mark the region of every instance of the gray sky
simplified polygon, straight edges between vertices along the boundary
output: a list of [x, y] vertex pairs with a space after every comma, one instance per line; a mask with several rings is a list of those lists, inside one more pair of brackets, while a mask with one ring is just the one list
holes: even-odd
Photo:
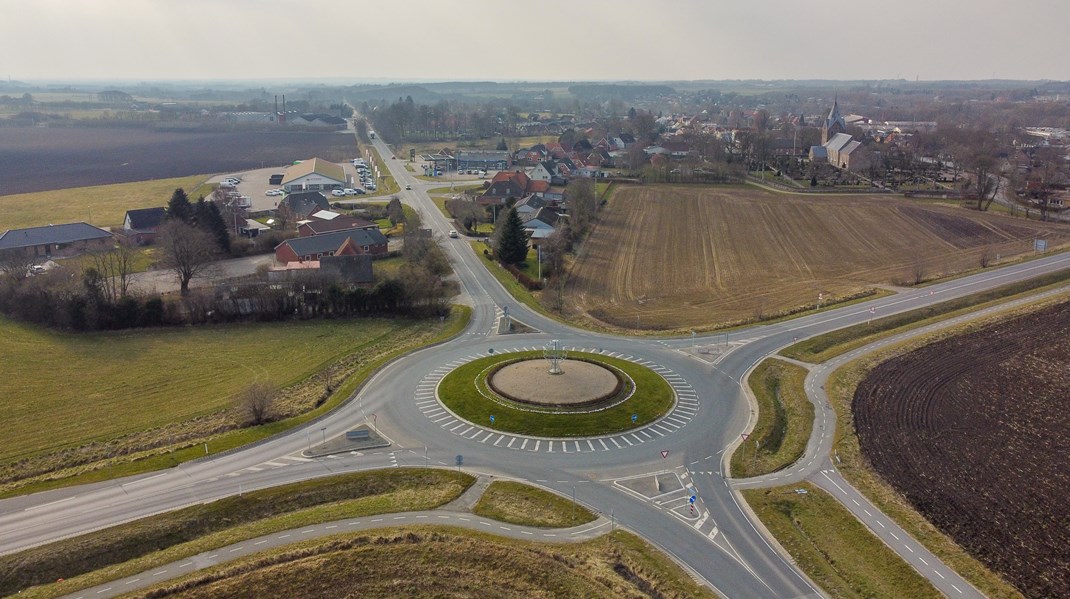
[[261, 79], [265, 78], [555, 80], [808, 79], [988, 79], [1070, 79], [1070, 37], [1064, 30], [1070, 19], [1070, 3], [1063, 0], [861, 0], [848, 1], [730, 0], [460, 0], [0, 0], [4, 23], [0, 44], [0, 76], [16, 79]]

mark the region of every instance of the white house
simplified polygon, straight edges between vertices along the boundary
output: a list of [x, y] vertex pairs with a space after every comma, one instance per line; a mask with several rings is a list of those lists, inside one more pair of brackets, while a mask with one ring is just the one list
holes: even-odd
[[312, 191], [342, 189], [346, 187], [346, 179], [343, 167], [319, 158], [313, 158], [287, 168], [281, 185], [287, 192], [302, 191]]

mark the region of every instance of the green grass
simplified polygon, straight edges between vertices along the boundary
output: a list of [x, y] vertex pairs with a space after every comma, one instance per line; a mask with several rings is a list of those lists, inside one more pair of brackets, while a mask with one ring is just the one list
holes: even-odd
[[1027, 292], [1042, 291], [1070, 281], [1070, 268], [1027, 280], [1006, 285], [983, 292], [946, 301], [930, 306], [877, 319], [869, 322], [840, 329], [799, 342], [780, 351], [780, 355], [811, 363], [821, 363], [883, 338], [968, 312], [976, 311]]
[[[569, 437], [590, 436], [615, 433], [647, 424], [663, 416], [673, 406], [674, 396], [672, 389], [664, 379], [646, 367], [627, 361], [594, 354], [576, 353], [569, 358], [582, 358], [607, 364], [624, 372], [635, 382], [636, 391], [629, 399], [611, 408], [589, 413], [556, 413], [534, 412], [500, 404], [483, 396], [477, 387], [477, 378], [494, 364], [519, 358], [542, 358], [542, 351], [529, 351], [495, 355], [475, 360], [459, 367], [442, 379], [438, 391], [441, 401], [458, 416], [478, 425], [506, 432], [549, 437]], [[494, 424], [489, 424], [492, 414], [495, 418]], [[633, 423], [632, 414], [637, 415], [637, 421]]]
[[566, 528], [588, 523], [597, 519], [596, 515], [585, 508], [556, 494], [518, 482], [508, 481], [495, 481], [485, 491], [473, 509], [474, 514], [517, 525], [548, 528]]
[[432, 509], [459, 497], [475, 480], [473, 476], [455, 471], [407, 468], [363, 472], [329, 477], [247, 493], [158, 515], [0, 557], [0, 594], [12, 593], [34, 585], [45, 585], [27, 591], [19, 596], [52, 597], [131, 575], [206, 551], [270, 533], [323, 522], [375, 514]]
[[208, 414], [227, 407], [232, 397], [254, 380], [263, 380], [278, 386], [289, 385], [347, 354], [358, 352], [376, 343], [425, 325], [416, 322], [384, 319], [315, 321], [262, 324], [258, 323], [129, 331], [118, 333], [69, 334], [52, 331], [0, 318], [0, 334], [5, 340], [5, 358], [0, 365], [0, 395], [8, 422], [0, 452], [0, 459], [7, 460], [42, 451], [84, 443]]
[[368, 197], [386, 196], [398, 193], [400, 191], [400, 187], [397, 181], [391, 174], [379, 152], [372, 144], [367, 147], [371, 151], [372, 158], [378, 166], [378, 170], [380, 174], [380, 178], [376, 181], [377, 185], [376, 191], [368, 194]]
[[[849, 512], [823, 491], [808, 483], [767, 489], [743, 490], [743, 495], [765, 525], [809, 577], [833, 597], [852, 599], [880, 597], [941, 598], [942, 594], [875, 536]], [[806, 494], [794, 493], [797, 488], [806, 489]]]
[[431, 195], [441, 195], [460, 194], [464, 192], [483, 188], [483, 184], [481, 183], [470, 184], [466, 183], [457, 183], [452, 188], [448, 186], [430, 189], [427, 193]]
[[208, 195], [210, 187], [201, 187], [210, 175], [197, 175], [188, 177], [76, 188], [0, 196], [0, 231], [12, 229], [82, 221], [102, 227], [121, 226], [127, 210], [154, 207], [165, 206], [176, 188], [182, 187], [193, 201], [199, 196], [193, 193]]
[[543, 315], [560, 321], [559, 317], [547, 311], [529, 290], [523, 285], [518, 282], [514, 276], [499, 265], [495, 260], [486, 258], [483, 253], [485, 249], [493, 256], [489, 246], [482, 242], [472, 241], [469, 243], [477, 255], [483, 257], [482, 262], [488, 270], [516, 300], [535, 311]]
[[[48, 359], [31, 350], [44, 348], [73, 353], [61, 366], [71, 371], [57, 388], [67, 400], [67, 405], [49, 397], [59, 410], [80, 422], [95, 418], [114, 437], [124, 432], [177, 421], [204, 410], [184, 386], [192, 381], [217, 394], [243, 387], [260, 375], [270, 380], [306, 379], [342, 357], [369, 347], [375, 351], [360, 357], [359, 365], [318, 408], [277, 422], [229, 431], [208, 439], [211, 454], [230, 450], [283, 432], [331, 410], [347, 399], [380, 367], [408, 351], [454, 337], [466, 328], [472, 309], [456, 305], [446, 322], [365, 320], [201, 327], [185, 330], [140, 331], [136, 333], [71, 336], [42, 331], [0, 319], [0, 335], [11, 331], [27, 341], [29, 349], [12, 345], [23, 352], [23, 368], [27, 361]], [[0, 497], [42, 491], [77, 484], [84, 484], [162, 469], [205, 456], [201, 438], [195, 444], [119, 458], [59, 476], [8, 485]], [[66, 426], [82, 437], [82, 444], [96, 437], [106, 439], [99, 430], [62, 422], [61, 416], [33, 409], [32, 397], [26, 395], [21, 408], [38, 428], [36, 438], [27, 432], [28, 424], [20, 420], [18, 428], [8, 427], [6, 440], [18, 431], [23, 454], [53, 452], [59, 448], [52, 430]], [[139, 377], [128, 377], [130, 366], [114, 365], [93, 346], [92, 339], [110, 339], [116, 337], [112, 345], [137, 365]], [[125, 411], [101, 417], [100, 410], [79, 410], [86, 397], [130, 407]], [[85, 388], [86, 373], [94, 376], [98, 383], [114, 387], [112, 393], [79, 394], [77, 390]], [[22, 393], [7, 369], [21, 370], [11, 359], [0, 364], [0, 381]], [[43, 393], [54, 395], [58, 392], [46, 372], [36, 373]], [[136, 384], [145, 386], [141, 397], [111, 396]], [[230, 398], [217, 395], [197, 399], [216, 402], [218, 410], [228, 403]], [[217, 372], [214, 378], [206, 376], [186, 362], [201, 363], [201, 368]], [[155, 397], [159, 408], [144, 410], [145, 396]], [[379, 332], [380, 344], [369, 343], [370, 336]], [[278, 355], [284, 355], [291, 364], [278, 364]], [[13, 396], [1, 396], [6, 410]], [[179, 362], [173, 358], [176, 351], [182, 351]], [[175, 375], [188, 372], [189, 381]], [[4, 444], [10, 460], [14, 451]], [[85, 354], [87, 362], [73, 362]], [[169, 410], [166, 418], [159, 415], [160, 410]], [[233, 353], [236, 346], [246, 353]], [[173, 345], [161, 342], [171, 338]]]
[[793, 464], [803, 455], [813, 427], [814, 409], [805, 393], [804, 386], [807, 370], [797, 365], [774, 359], [766, 359], [755, 368], [748, 378], [748, 383], [758, 403], [758, 420], [748, 440], [737, 447], [731, 459], [731, 472], [733, 477], [740, 478], [750, 477], [779, 471]]

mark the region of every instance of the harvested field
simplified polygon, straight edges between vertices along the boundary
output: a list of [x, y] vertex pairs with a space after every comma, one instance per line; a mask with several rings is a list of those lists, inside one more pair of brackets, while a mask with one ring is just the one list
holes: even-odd
[[1070, 514], [1065, 507], [1070, 499], [1070, 413], [1067, 409], [1070, 381], [1065, 358], [1070, 349], [1070, 303], [1063, 303], [934, 343], [880, 364], [858, 385], [852, 408], [861, 449], [876, 471], [935, 525], [1030, 597], [1070, 597]]
[[649, 186], [622, 188], [614, 194], [570, 275], [564, 305], [576, 306], [580, 316], [613, 327], [636, 328], [657, 330], [678, 329], [766, 317], [857, 294], [877, 284], [904, 284], [979, 267], [982, 255], [1008, 257], [1032, 251], [1033, 238], [1048, 239], [1049, 250], [1070, 244], [1070, 226], [1043, 223], [884, 196], [791, 196], [750, 188]]
[[197, 174], [231, 172], [267, 166], [290, 164], [293, 160], [316, 156], [333, 161], [347, 161], [356, 151], [355, 136], [345, 133], [267, 131], [184, 132], [110, 128], [28, 128], [0, 127], [0, 196], [40, 191], [188, 176]]

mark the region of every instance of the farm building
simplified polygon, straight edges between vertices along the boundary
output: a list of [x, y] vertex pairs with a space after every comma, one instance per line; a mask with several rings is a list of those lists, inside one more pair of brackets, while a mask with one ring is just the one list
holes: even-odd
[[166, 218], [166, 209], [162, 207], [128, 210], [124, 218], [123, 231], [127, 243], [145, 245], [153, 243], [160, 226]]
[[503, 170], [509, 167], [511, 162], [509, 151], [480, 151], [476, 152], [464, 151], [458, 151], [456, 157], [456, 165], [459, 170], [469, 170], [473, 169], [484, 170]]
[[295, 238], [284, 241], [275, 249], [276, 260], [282, 264], [319, 260], [325, 256], [344, 255], [383, 255], [387, 253], [387, 238], [377, 230], [359, 229], [351, 229]]
[[20, 253], [26, 256], [37, 256], [45, 258], [73, 256], [87, 251], [107, 249], [113, 245], [111, 233], [83, 222], [9, 230], [0, 235], [0, 253]]
[[312, 191], [342, 189], [346, 186], [346, 179], [343, 167], [337, 164], [318, 158], [313, 158], [291, 166], [286, 169], [281, 185], [287, 192], [304, 191]]

